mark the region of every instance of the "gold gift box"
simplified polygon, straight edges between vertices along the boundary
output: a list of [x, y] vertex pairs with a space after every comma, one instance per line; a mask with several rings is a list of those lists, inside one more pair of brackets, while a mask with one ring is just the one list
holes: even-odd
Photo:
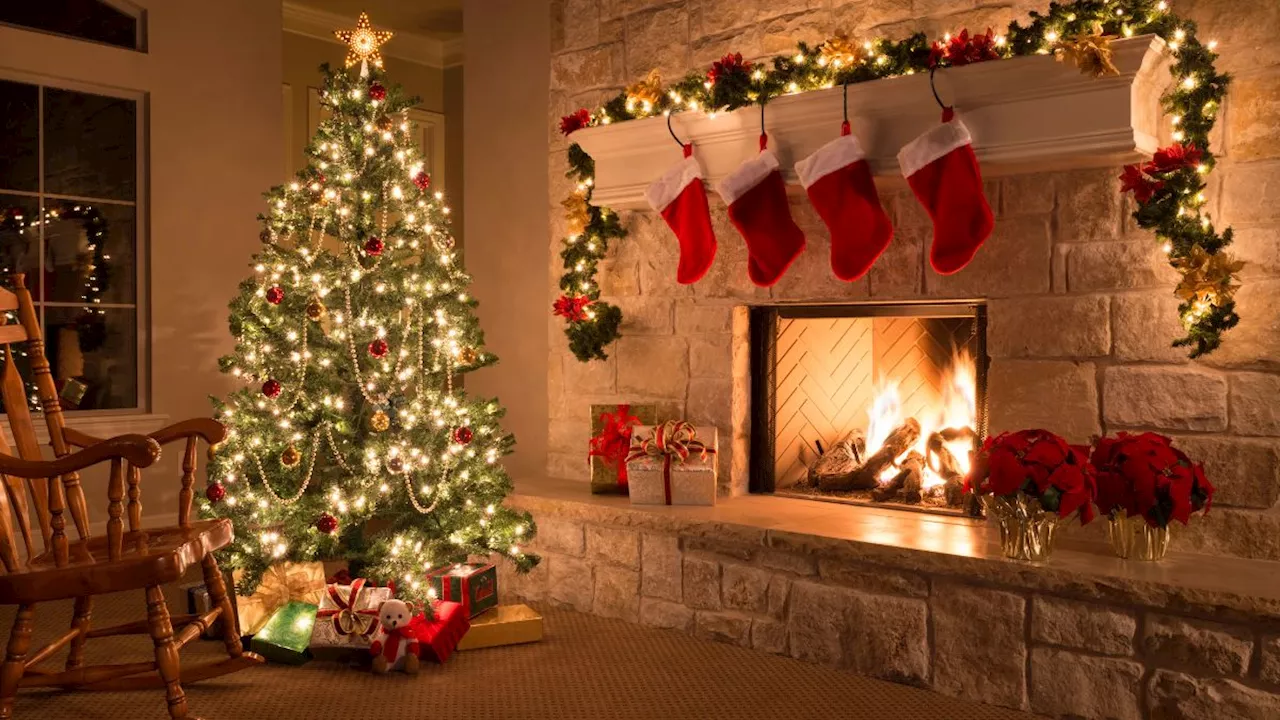
[[[318, 606], [325, 594], [326, 580], [325, 568], [323, 562], [306, 562], [302, 563], [280, 563], [268, 569], [253, 594], [249, 596], [237, 595], [235, 603], [241, 635], [254, 635], [271, 617], [275, 611], [294, 600]], [[242, 573], [237, 570], [234, 574], [234, 581], [238, 583]]]
[[[603, 433], [606, 426], [605, 415], [617, 414], [623, 406], [627, 408], [626, 414], [637, 418], [642, 425], [651, 425], [656, 422], [657, 412], [656, 406], [651, 404], [594, 404], [590, 406], [591, 428], [591, 437], [598, 437]], [[591, 493], [596, 494], [626, 494], [626, 488], [619, 484], [618, 467], [601, 456], [589, 456], [591, 479]]]
[[543, 618], [538, 612], [526, 605], [501, 605], [485, 612], [471, 620], [471, 627], [458, 645], [458, 650], [468, 650], [536, 642], [543, 638]]

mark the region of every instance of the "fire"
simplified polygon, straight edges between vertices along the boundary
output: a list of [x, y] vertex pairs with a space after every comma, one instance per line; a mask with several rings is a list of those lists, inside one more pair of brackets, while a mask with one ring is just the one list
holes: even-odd
[[[937, 471], [937, 461], [927, 451], [927, 442], [931, 435], [944, 429], [975, 428], [977, 419], [976, 404], [976, 364], [972, 355], [966, 349], [955, 352], [948, 367], [943, 371], [939, 402], [916, 416], [922, 430], [916, 443], [904, 451], [895, 462], [913, 450], [928, 459], [922, 478], [922, 488], [927, 490], [941, 486], [946, 482]], [[905, 422], [898, 382], [881, 379], [869, 412], [866, 452], [869, 456], [881, 449], [890, 433]], [[972, 440], [964, 437], [943, 443], [955, 458], [959, 472], [967, 474], [970, 469]], [[899, 472], [896, 462], [882, 470], [878, 478], [883, 485]]]

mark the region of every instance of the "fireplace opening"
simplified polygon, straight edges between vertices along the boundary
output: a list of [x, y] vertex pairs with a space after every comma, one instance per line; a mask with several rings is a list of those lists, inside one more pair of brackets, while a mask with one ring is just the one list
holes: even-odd
[[973, 454], [986, 435], [986, 306], [977, 300], [952, 302], [758, 306], [750, 308], [752, 407], [750, 490], [757, 492], [845, 503], [874, 505], [953, 515], [981, 515], [976, 502], [961, 491]]

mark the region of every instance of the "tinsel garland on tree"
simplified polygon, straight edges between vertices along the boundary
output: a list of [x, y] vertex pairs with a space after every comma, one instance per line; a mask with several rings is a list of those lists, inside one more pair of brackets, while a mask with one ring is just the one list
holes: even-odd
[[[1224, 251], [1234, 239], [1230, 228], [1219, 232], [1203, 211], [1205, 180], [1216, 164], [1208, 142], [1231, 78], [1215, 69], [1214, 43], [1200, 43], [1196, 24], [1170, 12], [1167, 0], [1078, 0], [1069, 4], [1051, 3], [1046, 13], [1031, 12], [1027, 21], [1010, 23], [1005, 36], [990, 32], [971, 35], [967, 29], [932, 44], [923, 32], [897, 41], [880, 38], [856, 41], [839, 34], [815, 46], [801, 41], [794, 53], [753, 64], [738, 54], [725, 55], [706, 72], [696, 71], [664, 89], [654, 72], [592, 112], [584, 108], [562, 119], [561, 129], [566, 135], [586, 127], [685, 111], [723, 112], [767, 102], [775, 97], [1004, 58], [1051, 54], [1096, 76], [1112, 73], [1109, 44], [1112, 39], [1153, 33], [1165, 39], [1174, 60], [1171, 70], [1175, 84], [1161, 100], [1174, 126], [1174, 145], [1162, 150], [1152, 162], [1126, 167], [1123, 190], [1133, 192], [1137, 208], [1133, 215], [1139, 227], [1155, 232], [1173, 267], [1184, 277], [1176, 292], [1183, 301], [1179, 309], [1186, 335], [1173, 343], [1188, 348], [1193, 359], [1218, 349], [1224, 333], [1240, 321], [1235, 309], [1236, 276], [1243, 264]], [[607, 358], [604, 348], [619, 336], [620, 310], [601, 301], [594, 273], [611, 239], [626, 236], [614, 212], [590, 204], [592, 159], [575, 143], [569, 149], [570, 175], [578, 181], [592, 218], [581, 233], [571, 233], [562, 252], [568, 272], [561, 280], [563, 294], [555, 309], [566, 318], [572, 351], [582, 361]], [[560, 312], [586, 301], [589, 313]]]

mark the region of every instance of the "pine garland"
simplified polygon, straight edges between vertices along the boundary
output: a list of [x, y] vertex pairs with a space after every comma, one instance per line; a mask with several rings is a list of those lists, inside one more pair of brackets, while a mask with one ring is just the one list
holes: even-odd
[[[738, 54], [726, 55], [707, 72], [693, 71], [662, 92], [656, 75], [627, 89], [594, 112], [582, 109], [562, 120], [561, 130], [567, 135], [581, 128], [685, 111], [723, 112], [766, 102], [779, 96], [923, 72], [982, 61], [1051, 53], [1095, 75], [1107, 73], [1110, 63], [1108, 44], [1111, 38], [1153, 34], [1163, 37], [1174, 60], [1171, 71], [1176, 84], [1161, 100], [1175, 127], [1173, 146], [1163, 149], [1152, 162], [1127, 167], [1123, 176], [1125, 192], [1133, 192], [1137, 208], [1132, 215], [1140, 228], [1153, 231], [1183, 279], [1177, 291], [1183, 302], [1178, 309], [1187, 334], [1172, 344], [1188, 348], [1192, 359], [1212, 352], [1222, 344], [1222, 334], [1240, 322], [1235, 307], [1236, 276], [1243, 264], [1224, 251], [1234, 238], [1230, 228], [1219, 232], [1203, 211], [1205, 180], [1216, 164], [1208, 141], [1231, 78], [1215, 69], [1214, 43], [1201, 44], [1195, 23], [1171, 13], [1165, 0], [1078, 0], [1070, 3], [1051, 3], [1046, 13], [1031, 12], [1027, 21], [1011, 23], [1005, 35], [962, 33], [931, 44], [922, 32], [899, 41], [877, 39], [855, 42], [839, 34], [816, 46], [800, 42], [794, 54], [773, 57], [766, 63], [751, 63]], [[581, 361], [607, 358], [604, 348], [619, 337], [620, 309], [600, 301], [595, 271], [611, 239], [626, 236], [612, 210], [590, 205], [593, 163], [579, 145], [569, 147], [570, 177], [579, 182], [579, 192], [590, 208], [590, 223], [567, 239], [562, 254], [567, 272], [561, 279], [562, 296], [556, 313], [565, 316], [572, 352]], [[575, 299], [585, 310], [573, 313]]]

